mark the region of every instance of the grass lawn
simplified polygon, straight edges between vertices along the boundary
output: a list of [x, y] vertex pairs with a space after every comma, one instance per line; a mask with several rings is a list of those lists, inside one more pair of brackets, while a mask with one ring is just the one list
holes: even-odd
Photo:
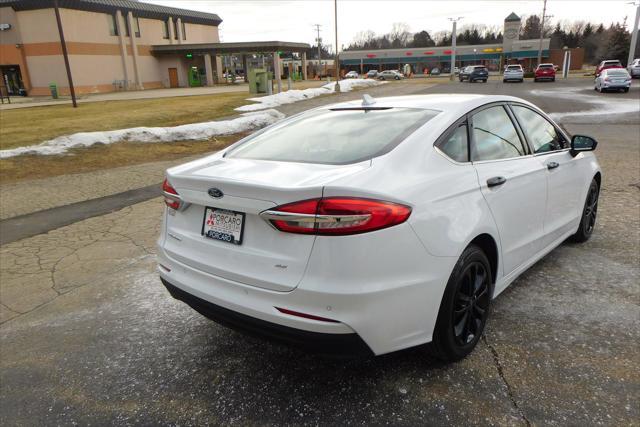
[[233, 109], [247, 103], [248, 93], [220, 93], [222, 94], [167, 98], [80, 103], [76, 110], [69, 105], [62, 105], [4, 110], [0, 111], [0, 150], [36, 144], [63, 135], [86, 131], [101, 131], [143, 126], [170, 126], [215, 120], [225, 116], [237, 114]]
[[125, 142], [108, 145], [95, 145], [91, 147], [75, 149], [64, 155], [43, 156], [33, 155], [18, 156], [0, 160], [0, 183], [7, 183], [30, 179], [44, 178], [68, 174], [79, 173], [163, 160], [171, 160], [198, 154], [208, 153], [222, 149], [245, 136], [246, 132], [229, 136], [215, 138], [209, 141], [192, 141], [165, 143], [145, 143]]

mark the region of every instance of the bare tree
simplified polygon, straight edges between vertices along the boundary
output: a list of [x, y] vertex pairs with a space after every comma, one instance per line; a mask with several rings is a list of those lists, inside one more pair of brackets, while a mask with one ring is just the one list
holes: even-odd
[[393, 47], [406, 47], [412, 40], [413, 35], [410, 31], [409, 25], [405, 23], [397, 22], [398, 23], [393, 23], [391, 31], [389, 34], [389, 38]]

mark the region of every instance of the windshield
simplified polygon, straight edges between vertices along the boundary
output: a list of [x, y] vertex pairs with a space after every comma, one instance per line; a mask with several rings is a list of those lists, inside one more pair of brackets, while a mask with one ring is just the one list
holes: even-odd
[[551, 64], [541, 64], [540, 63], [539, 68], [553, 68], [553, 65]]
[[508, 66], [507, 69], [510, 70], [519, 70], [522, 68], [519, 66]]
[[258, 134], [228, 152], [224, 157], [250, 159], [326, 164], [348, 164], [370, 159], [390, 151], [414, 131], [439, 113], [438, 111], [406, 108], [390, 108], [388, 109], [355, 109], [321, 110], [305, 113], [293, 121]]
[[473, 68], [475, 68], [475, 70], [484, 70], [487, 68], [483, 66], [477, 66]]

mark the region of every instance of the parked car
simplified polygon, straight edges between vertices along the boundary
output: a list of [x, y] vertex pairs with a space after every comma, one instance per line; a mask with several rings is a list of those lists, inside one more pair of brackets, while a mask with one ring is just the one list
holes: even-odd
[[578, 242], [588, 241], [594, 230], [602, 172], [593, 153], [597, 143], [591, 137], [568, 134], [532, 103], [511, 96], [442, 94], [353, 101], [319, 107], [276, 123], [210, 156], [168, 169], [163, 186], [165, 209], [157, 255], [159, 276], [170, 293], [207, 317], [236, 329], [297, 345], [321, 354], [383, 354], [430, 342], [430, 351], [445, 361], [457, 361], [471, 352], [482, 336], [493, 299], [527, 269], [569, 237]]
[[503, 77], [503, 82], [511, 81], [515, 81], [524, 82], [524, 71], [520, 64], [511, 64], [505, 66]]
[[378, 71], [376, 70], [369, 70], [366, 74], [366, 78], [376, 78], [378, 74]]
[[463, 69], [459, 74], [459, 81], [462, 82], [466, 80], [472, 83], [476, 81], [480, 81], [485, 82], [488, 80], [488, 71], [486, 67], [482, 65], [476, 65], [474, 66], [468, 66]]
[[430, 75], [434, 76], [442, 74], [439, 68], [435, 67], [432, 69], [431, 70]]
[[630, 88], [632, 79], [631, 75], [623, 68], [611, 68], [605, 69], [595, 79], [594, 89], [600, 92], [603, 92], [609, 90], [621, 90], [624, 92], [628, 92]]
[[405, 78], [403, 74], [396, 70], [386, 70], [377, 74], [377, 78], [380, 80], [400, 80]]
[[624, 68], [619, 60], [604, 60], [597, 66], [596, 71], [596, 76], [599, 76], [602, 71], [606, 69], [613, 68]]
[[344, 78], [348, 79], [351, 78], [359, 78], [359, 76], [358, 72], [354, 71], [349, 71], [349, 72], [345, 74]]
[[640, 78], [640, 59], [634, 59], [631, 64], [628, 65], [627, 69], [632, 78]]
[[537, 66], [534, 72], [534, 82], [536, 82], [544, 80], [555, 81], [556, 71], [553, 64], [547, 63], [542, 63]]

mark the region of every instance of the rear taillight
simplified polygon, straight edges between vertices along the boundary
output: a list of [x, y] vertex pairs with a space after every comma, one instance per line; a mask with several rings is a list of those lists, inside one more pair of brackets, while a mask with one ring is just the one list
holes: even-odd
[[164, 183], [163, 181], [162, 187], [164, 198], [165, 204], [170, 208], [175, 210], [179, 210], [181, 206], [181, 199], [178, 193], [171, 185], [165, 177]]
[[361, 198], [339, 197], [331, 197], [300, 201], [280, 206], [261, 213], [261, 217], [268, 221], [277, 229], [284, 232], [303, 234], [328, 235], [347, 235], [363, 233], [393, 226], [405, 222], [411, 213], [411, 207], [391, 202]]

